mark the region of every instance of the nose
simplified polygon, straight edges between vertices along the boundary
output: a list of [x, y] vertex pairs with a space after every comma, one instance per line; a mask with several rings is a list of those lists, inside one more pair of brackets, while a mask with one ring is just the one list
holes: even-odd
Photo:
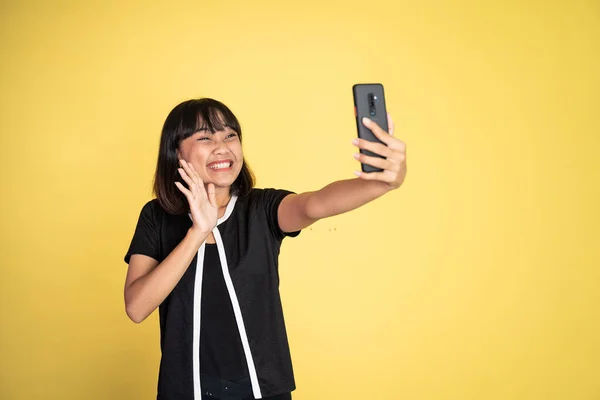
[[215, 145], [215, 147], [213, 151], [216, 154], [223, 154], [228, 152], [229, 151], [226, 145], [223, 141], [217, 141]]

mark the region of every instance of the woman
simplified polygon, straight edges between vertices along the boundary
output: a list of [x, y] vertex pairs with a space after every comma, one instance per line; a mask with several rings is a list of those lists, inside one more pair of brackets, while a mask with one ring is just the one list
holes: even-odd
[[393, 122], [389, 119], [389, 135], [371, 121], [362, 121], [385, 145], [354, 139], [356, 147], [382, 155], [385, 159], [356, 154], [355, 159], [385, 170], [379, 173], [357, 173], [359, 178], [335, 182], [317, 191], [298, 194], [283, 190], [253, 188], [254, 179], [242, 153], [242, 134], [238, 120], [225, 105], [215, 100], [206, 98], [184, 102], [175, 107], [167, 117], [162, 132], [154, 184], [155, 198], [143, 207], [125, 262], [129, 264], [125, 286], [126, 314], [138, 324], [159, 307], [162, 355], [160, 366], [157, 398], [161, 400], [184, 399], [290, 399], [295, 385], [279, 292], [278, 255], [283, 237], [299, 235], [300, 231], [320, 219], [350, 211], [400, 186], [406, 174], [405, 144], [393, 136]]

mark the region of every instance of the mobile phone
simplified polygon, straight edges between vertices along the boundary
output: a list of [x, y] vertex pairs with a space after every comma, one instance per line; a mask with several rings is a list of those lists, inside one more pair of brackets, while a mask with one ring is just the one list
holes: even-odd
[[[378, 139], [362, 122], [362, 117], [367, 117], [376, 123], [386, 132], [388, 132], [387, 113], [384, 94], [384, 89], [382, 84], [355, 84], [353, 87], [353, 94], [358, 137], [365, 140], [385, 144]], [[361, 166], [363, 172], [380, 172], [383, 170], [370, 165], [362, 163]], [[360, 152], [368, 156], [383, 158], [385, 157], [371, 152], [367, 150], [360, 149]]]

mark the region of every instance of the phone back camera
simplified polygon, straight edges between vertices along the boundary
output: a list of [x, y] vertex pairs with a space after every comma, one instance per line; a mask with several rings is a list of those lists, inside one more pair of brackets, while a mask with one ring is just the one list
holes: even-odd
[[376, 109], [375, 104], [379, 103], [378, 102], [377, 96], [376, 96], [372, 93], [368, 93], [368, 98], [369, 112], [370, 116], [375, 116], [376, 114]]

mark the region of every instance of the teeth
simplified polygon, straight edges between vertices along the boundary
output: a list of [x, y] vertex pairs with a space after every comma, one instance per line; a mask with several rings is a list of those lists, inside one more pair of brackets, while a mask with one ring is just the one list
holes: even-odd
[[222, 162], [224, 163], [220, 163], [210, 166], [210, 169], [220, 169], [227, 168], [231, 165], [230, 164], [229, 162]]

